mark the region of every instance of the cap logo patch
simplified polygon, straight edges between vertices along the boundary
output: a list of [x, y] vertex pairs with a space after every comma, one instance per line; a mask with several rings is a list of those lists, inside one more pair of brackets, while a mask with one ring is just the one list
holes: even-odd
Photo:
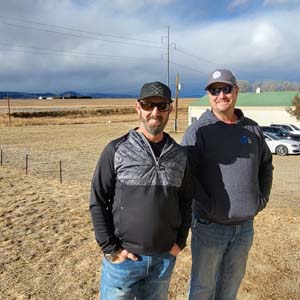
[[153, 93], [154, 94], [159, 95], [163, 94], [163, 88], [161, 86], [157, 86], [153, 85], [151, 88], [151, 89]]
[[221, 72], [219, 71], [215, 71], [212, 76], [214, 79], [217, 79], [221, 77]]

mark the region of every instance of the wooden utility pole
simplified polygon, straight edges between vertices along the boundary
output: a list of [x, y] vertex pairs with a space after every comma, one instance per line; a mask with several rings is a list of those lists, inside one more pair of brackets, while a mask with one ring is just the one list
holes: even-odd
[[177, 125], [178, 113], [178, 103], [179, 87], [179, 75], [177, 72], [176, 77], [176, 86], [175, 103], [175, 114], [174, 127], [174, 131], [177, 132], [177, 127], [178, 123]]

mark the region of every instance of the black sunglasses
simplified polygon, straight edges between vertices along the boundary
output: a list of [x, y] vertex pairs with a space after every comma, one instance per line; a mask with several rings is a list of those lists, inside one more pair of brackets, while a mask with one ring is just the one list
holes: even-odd
[[219, 96], [222, 91], [225, 95], [226, 95], [231, 93], [234, 86], [226, 85], [226, 86], [218, 88], [209, 88], [208, 91], [214, 96]]
[[143, 110], [147, 111], [151, 111], [155, 108], [153, 107], [157, 107], [158, 111], [163, 112], [168, 111], [170, 108], [170, 102], [160, 102], [156, 103], [150, 102], [144, 102], [140, 100], [138, 101], [141, 106]]

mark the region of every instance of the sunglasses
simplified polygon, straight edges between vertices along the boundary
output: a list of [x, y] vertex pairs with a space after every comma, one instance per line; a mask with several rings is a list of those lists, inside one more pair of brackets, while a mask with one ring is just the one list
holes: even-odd
[[168, 111], [170, 109], [170, 105], [172, 105], [168, 102], [157, 102], [159, 103], [148, 102], [138, 101], [143, 110], [148, 111], [152, 111], [156, 106], [158, 110], [158, 111], [163, 112]]
[[207, 90], [214, 96], [219, 96], [221, 92], [226, 95], [231, 93], [234, 86], [226, 85], [226, 86], [218, 88], [211, 88]]

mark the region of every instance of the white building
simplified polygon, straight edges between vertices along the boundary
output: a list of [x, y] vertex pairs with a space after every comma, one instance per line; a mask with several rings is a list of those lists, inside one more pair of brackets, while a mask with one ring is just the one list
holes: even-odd
[[[290, 115], [286, 110], [286, 108], [291, 106], [291, 101], [297, 93], [296, 91], [290, 91], [286, 92], [271, 92], [249, 93], [239, 93], [237, 102], [236, 107], [242, 109], [245, 115], [246, 116], [256, 121], [260, 125], [270, 125], [271, 123], [284, 124], [293, 124], [300, 127], [300, 122], [296, 120], [296, 118]], [[208, 97], [207, 95], [194, 102], [189, 105], [188, 116], [189, 120], [189, 125], [198, 118], [205, 110], [210, 108]]]

